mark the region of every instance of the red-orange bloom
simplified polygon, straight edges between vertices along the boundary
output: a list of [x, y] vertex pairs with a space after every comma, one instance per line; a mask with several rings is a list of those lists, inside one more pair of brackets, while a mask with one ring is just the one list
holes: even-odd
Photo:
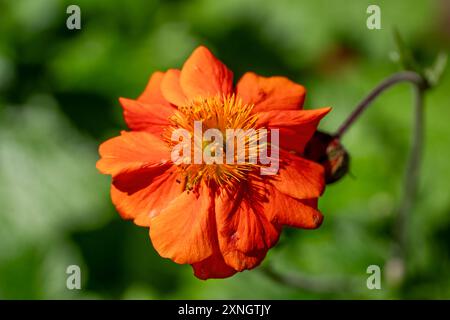
[[[96, 164], [101, 173], [112, 175], [111, 195], [112, 201], [123, 218], [133, 220], [137, 225], [149, 227], [151, 242], [160, 255], [181, 264], [191, 264], [197, 277], [203, 279], [228, 277], [238, 272], [258, 266], [270, 248], [277, 243], [283, 225], [311, 230], [320, 226], [324, 217], [317, 209], [317, 200], [324, 190], [324, 170], [321, 165], [303, 158], [304, 147], [313, 135], [320, 120], [331, 109], [303, 110], [305, 88], [283, 77], [263, 77], [248, 72], [233, 86], [233, 73], [205, 47], [198, 47], [179, 70], [171, 69], [164, 73], [158, 71], [152, 75], [144, 92], [136, 100], [121, 98], [125, 120], [131, 130], [103, 143], [99, 150], [101, 158]], [[280, 139], [280, 168], [276, 176], [260, 176], [252, 166], [211, 164], [197, 165], [175, 165], [171, 160], [171, 149], [167, 139], [167, 131], [179, 127], [186, 129], [192, 128], [192, 120], [204, 120], [208, 127], [237, 128], [242, 125], [258, 128], [279, 129]]]

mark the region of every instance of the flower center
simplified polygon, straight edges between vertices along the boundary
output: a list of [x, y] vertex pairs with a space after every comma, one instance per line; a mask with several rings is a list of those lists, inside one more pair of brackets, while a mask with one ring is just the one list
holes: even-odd
[[[177, 165], [186, 183], [186, 189], [193, 189], [200, 181], [204, 181], [209, 185], [214, 184], [221, 187], [225, 186], [234, 187], [240, 182], [247, 179], [248, 174], [258, 168], [257, 157], [258, 150], [261, 146], [260, 142], [262, 135], [255, 130], [257, 117], [251, 113], [253, 105], [245, 104], [234, 95], [223, 96], [219, 95], [212, 97], [195, 99], [180, 107], [170, 119], [171, 125], [166, 134], [166, 140], [178, 158]], [[180, 129], [184, 133], [182, 139], [178, 134], [174, 140], [174, 133], [179, 133]], [[181, 149], [180, 141], [185, 145]]]

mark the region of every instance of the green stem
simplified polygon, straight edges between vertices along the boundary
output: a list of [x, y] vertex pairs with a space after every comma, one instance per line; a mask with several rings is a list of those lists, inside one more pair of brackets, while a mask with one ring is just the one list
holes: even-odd
[[371, 104], [378, 96], [386, 90], [398, 83], [403, 82], [410, 82], [422, 91], [428, 88], [428, 85], [425, 79], [417, 73], [409, 71], [402, 71], [404, 72], [399, 72], [386, 79], [370, 92], [368, 96], [361, 101], [350, 115], [344, 122], [337, 131], [334, 136], [340, 138], [351, 126], [359, 117]]
[[[424, 88], [417, 85], [414, 89], [414, 127], [410, 154], [405, 173], [403, 185], [403, 194], [398, 213], [394, 232], [395, 240], [391, 259], [397, 259], [405, 267], [405, 261], [408, 251], [408, 216], [411, 211], [418, 191], [418, 187], [423, 146], [424, 127]], [[404, 271], [401, 275], [402, 280], [405, 276]]]

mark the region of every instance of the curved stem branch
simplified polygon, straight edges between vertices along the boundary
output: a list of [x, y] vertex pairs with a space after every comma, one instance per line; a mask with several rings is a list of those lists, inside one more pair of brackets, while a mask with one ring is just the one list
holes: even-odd
[[[424, 121], [423, 110], [424, 91], [431, 87], [425, 79], [417, 73], [409, 71], [404, 71], [393, 75], [382, 82], [364, 99], [359, 103], [355, 109], [334, 135], [336, 138], [340, 138], [379, 95], [387, 89], [398, 83], [405, 82], [411, 82], [414, 86], [414, 122], [411, 151], [406, 170], [403, 185], [404, 192], [400, 203], [394, 232], [393, 249], [392, 254], [388, 263], [391, 261], [400, 262], [402, 269], [399, 280], [403, 279], [404, 275], [404, 262], [407, 250], [407, 236], [408, 214], [411, 210], [417, 190], [420, 164], [423, 145], [423, 125]], [[287, 286], [318, 293], [329, 292], [340, 292], [344, 291], [348, 292], [354, 290], [354, 279], [335, 279], [313, 278], [298, 274], [294, 275], [285, 275], [277, 272], [269, 266], [265, 266], [262, 270], [268, 277]]]
[[424, 91], [430, 87], [426, 80], [422, 76], [417, 73], [409, 71], [404, 71], [393, 75], [382, 82], [364, 99], [360, 103], [337, 131], [335, 137], [341, 137], [378, 96], [387, 89], [398, 83], [405, 82], [410, 82], [414, 87], [414, 119], [411, 149], [409, 159], [406, 168], [403, 184], [403, 195], [398, 210], [395, 226], [392, 253], [390, 258], [387, 263], [388, 266], [395, 266], [398, 270], [392, 273], [398, 277], [397, 281], [402, 280], [405, 275], [405, 260], [407, 252], [407, 247], [408, 213], [411, 211], [418, 186], [419, 170], [423, 145], [423, 120], [424, 122], [423, 109]]
[[370, 105], [382, 92], [398, 83], [403, 82], [409, 82], [413, 84], [422, 90], [426, 89], [428, 85], [424, 78], [418, 74], [414, 72], [408, 71], [402, 71], [404, 72], [399, 72], [393, 75], [382, 82], [374, 89], [370, 92], [368, 96], [361, 101], [347, 119], [340, 127], [337, 131], [334, 136], [340, 138], [349, 128]]
[[430, 88], [429, 84], [420, 74], [409, 71], [404, 71], [393, 75], [382, 82], [364, 99], [359, 104], [337, 131], [335, 137], [341, 137], [378, 96], [387, 89], [398, 83], [405, 82], [409, 82], [413, 85], [414, 95], [414, 119], [411, 148], [410, 154], [404, 175], [403, 188], [403, 193], [398, 210], [394, 230], [392, 250], [391, 256], [387, 262], [388, 272], [392, 274], [394, 282], [401, 282], [405, 275], [405, 261], [407, 253], [408, 225], [408, 216], [413, 206], [414, 199], [418, 188], [419, 171], [423, 145], [423, 130], [424, 116], [423, 109], [424, 91]]

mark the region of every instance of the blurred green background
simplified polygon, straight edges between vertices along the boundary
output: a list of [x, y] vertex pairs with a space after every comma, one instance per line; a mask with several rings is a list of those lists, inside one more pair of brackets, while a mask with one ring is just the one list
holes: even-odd
[[[450, 124], [450, 76], [445, 73], [439, 87], [426, 95], [426, 146], [418, 196], [413, 211], [409, 213], [409, 251], [406, 276], [403, 282], [396, 281], [396, 268], [385, 264], [391, 252], [393, 222], [402, 191], [401, 182], [409, 148], [412, 117], [410, 86], [402, 84], [383, 94], [370, 109], [351, 129], [342, 141], [352, 156], [351, 175], [328, 187], [319, 204], [326, 218], [321, 228], [313, 231], [286, 229], [278, 245], [270, 251], [262, 267], [269, 265], [281, 274], [294, 274], [327, 284], [339, 279], [353, 279], [351, 287], [299, 289], [274, 281], [259, 268], [224, 280], [200, 281], [194, 277], [190, 266], [181, 266], [159, 257], [151, 246], [147, 230], [120, 219], [109, 199], [109, 177], [100, 175], [95, 168], [98, 144], [126, 129], [117, 97], [138, 97], [152, 72], [180, 66], [197, 45], [205, 44], [235, 72], [236, 79], [249, 70], [265, 75], [284, 75], [308, 87], [307, 108], [332, 106], [333, 110], [320, 125], [323, 130], [334, 131], [356, 105], [376, 84], [399, 68], [392, 58], [395, 47], [391, 29], [396, 26], [423, 65], [431, 64], [437, 52], [450, 49], [450, 0], [412, 0], [381, 1], [369, 0], [323, 0], [309, 1], [277, 0], [115, 1], [107, 0], [0, 0], [0, 298], [52, 299], [89, 298], [203, 299], [207, 298], [288, 299], [341, 298], [375, 299], [386, 298], [450, 298]], [[82, 267], [82, 290], [67, 290], [65, 268], [73, 263]], [[368, 290], [366, 268], [374, 263], [382, 268], [382, 290]], [[371, 3], [381, 6], [382, 30], [368, 30], [366, 9]], [[68, 30], [66, 9], [72, 3], [81, 7], [82, 30]]]

